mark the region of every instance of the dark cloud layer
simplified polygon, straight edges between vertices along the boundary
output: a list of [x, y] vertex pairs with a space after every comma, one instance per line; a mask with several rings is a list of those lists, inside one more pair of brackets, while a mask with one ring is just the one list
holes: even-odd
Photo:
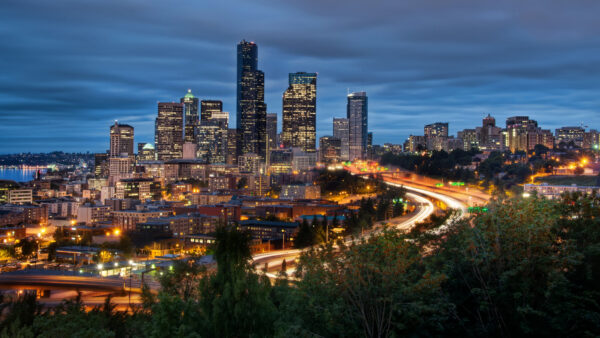
[[136, 141], [152, 141], [156, 102], [178, 100], [190, 87], [198, 97], [222, 99], [235, 124], [235, 44], [244, 37], [259, 44], [259, 66], [266, 73], [266, 96], [269, 112], [281, 112], [281, 94], [286, 89], [287, 73], [298, 71], [318, 71], [318, 135], [331, 134], [331, 118], [345, 115], [345, 96], [348, 91], [366, 90], [369, 96], [369, 124], [377, 143], [389, 142], [400, 143], [410, 134], [420, 134], [425, 123], [448, 120], [452, 132], [477, 125], [486, 113], [492, 113], [500, 123], [508, 116], [519, 114], [530, 115], [547, 128], [581, 124], [600, 128], [600, 22], [597, 18], [600, 3], [594, 0], [570, 1], [535, 0], [525, 1], [357, 1], [309, 0], [293, 2], [269, 0], [204, 2], [189, 0], [162, 1], [130, 0], [83, 1], [79, 0], [46, 1], [3, 0], [0, 9], [0, 153], [61, 150], [74, 151], [101, 151], [108, 146], [108, 128], [114, 119], [132, 124], [136, 129]]

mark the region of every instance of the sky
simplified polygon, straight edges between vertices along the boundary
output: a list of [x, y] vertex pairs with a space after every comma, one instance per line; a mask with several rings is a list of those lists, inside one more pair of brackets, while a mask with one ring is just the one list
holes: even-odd
[[109, 126], [117, 120], [135, 127], [135, 142], [152, 142], [158, 101], [179, 101], [189, 88], [200, 99], [221, 99], [230, 115], [230, 127], [235, 125], [236, 44], [243, 39], [258, 43], [259, 68], [265, 72], [265, 96], [268, 110], [281, 116], [282, 94], [287, 87], [288, 72], [318, 72], [317, 99], [317, 137], [332, 134], [332, 117], [345, 117], [347, 91], [366, 91], [369, 98], [369, 130], [374, 133], [374, 143], [402, 143], [410, 134], [422, 135], [425, 123], [450, 122], [450, 133], [478, 126], [489, 112], [502, 127], [508, 116], [528, 115], [548, 130], [572, 124], [600, 128], [600, 0], [508, 0], [502, 1], [424, 0], [420, 1], [308, 0], [296, 1], [266, 0], [204, 1], [184, 0], [62, 0], [56, 1], [2, 0], [0, 6], [0, 153], [63, 151], [103, 152], [109, 147]]

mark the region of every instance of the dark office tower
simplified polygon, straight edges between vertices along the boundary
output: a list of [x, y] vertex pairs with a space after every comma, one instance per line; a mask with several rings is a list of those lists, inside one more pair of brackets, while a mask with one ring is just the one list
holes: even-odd
[[191, 89], [188, 89], [188, 91], [184, 97], [180, 101], [184, 106], [185, 115], [184, 113], [185, 129], [184, 142], [196, 143], [196, 134], [197, 128], [199, 124], [198, 107], [199, 99], [194, 96], [191, 92]]
[[323, 163], [335, 163], [340, 162], [341, 144], [341, 140], [337, 138], [330, 136], [324, 136], [319, 139], [319, 161]]
[[236, 156], [237, 148], [237, 129], [228, 129], [227, 136], [227, 150], [226, 163], [230, 165], [236, 165], [237, 163], [237, 154]]
[[316, 95], [317, 73], [311, 73], [299, 72], [289, 74], [289, 85], [283, 96], [282, 131], [282, 140], [285, 147], [301, 148], [304, 152], [314, 152], [316, 149]]
[[340, 140], [340, 159], [343, 161], [349, 161], [349, 120], [346, 118], [333, 118], [333, 137]]
[[96, 153], [94, 157], [94, 173], [96, 178], [107, 178], [109, 174], [108, 169], [108, 154], [106, 153]]
[[367, 150], [368, 116], [368, 100], [366, 92], [357, 92], [348, 94], [347, 111], [347, 117], [349, 121], [349, 160], [361, 159], [365, 159]]
[[488, 114], [488, 116], [483, 119], [483, 126], [484, 128], [489, 127], [495, 127], [495, 118]]
[[237, 109], [236, 122], [238, 142], [237, 151], [238, 156], [243, 154], [254, 153], [265, 159], [266, 139], [266, 105], [264, 102], [264, 73], [257, 69], [257, 44], [243, 40], [237, 45]]
[[129, 156], [134, 156], [134, 129], [131, 125], [119, 124], [116, 121], [115, 124], [110, 127], [110, 151], [109, 153], [110, 157]]
[[268, 140], [267, 145], [269, 151], [273, 150], [278, 148], [277, 139], [277, 114], [275, 113], [268, 113], [267, 116], [267, 122], [266, 127]]
[[182, 158], [183, 144], [183, 116], [184, 104], [180, 103], [166, 103], [158, 102], [158, 116], [155, 123], [155, 151], [158, 160], [163, 161]]
[[204, 123], [205, 121], [211, 118], [213, 112], [222, 112], [222, 101], [218, 100], [202, 100], [201, 103], [201, 112], [200, 119], [201, 117], [201, 122], [200, 124]]
[[367, 159], [372, 160], [373, 156], [373, 134], [372, 132], [368, 132], [367, 137]]

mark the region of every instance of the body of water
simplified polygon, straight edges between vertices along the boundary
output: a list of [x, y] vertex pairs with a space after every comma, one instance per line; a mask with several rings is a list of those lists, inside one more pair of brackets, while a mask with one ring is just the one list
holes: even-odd
[[34, 177], [36, 170], [34, 169], [22, 169], [8, 168], [6, 169], [0, 168], [0, 180], [12, 180], [18, 182], [27, 182], [34, 179]]

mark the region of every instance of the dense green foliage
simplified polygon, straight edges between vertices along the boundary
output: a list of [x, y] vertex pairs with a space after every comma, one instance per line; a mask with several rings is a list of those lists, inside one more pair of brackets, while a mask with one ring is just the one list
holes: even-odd
[[382, 156], [381, 161], [381, 165], [393, 165], [422, 175], [447, 178], [451, 180], [470, 181], [475, 177], [474, 172], [463, 167], [471, 164], [473, 156], [478, 153], [476, 150], [466, 151], [458, 149], [449, 153], [445, 151], [434, 151], [429, 155], [404, 154], [398, 155], [391, 153], [387, 153]]
[[436, 218], [408, 233], [391, 230], [350, 245], [330, 243], [307, 251], [300, 259], [294, 279], [288, 279], [284, 270], [272, 284], [263, 273], [251, 267], [248, 234], [222, 228], [218, 231], [214, 257], [219, 262], [215, 271], [181, 263], [162, 279], [163, 291], [156, 297], [147, 294], [145, 306], [133, 315], [117, 314], [108, 303], [92, 312], [84, 312], [79, 302], [69, 302], [51, 311], [42, 310], [33, 298], [25, 296], [15, 301], [5, 301], [5, 316], [0, 324], [1, 336], [22, 337], [44, 336], [113, 337], [141, 336], [154, 337], [302, 337], [469, 336], [478, 337], [501, 336], [534, 336], [571, 337], [596, 336], [600, 334], [600, 217], [600, 197], [570, 195], [557, 202], [535, 198], [494, 201], [489, 206], [489, 212], [445, 223], [444, 231], [427, 231], [445, 220]]
[[327, 170], [322, 170], [317, 178], [316, 182], [321, 188], [321, 194], [325, 196], [330, 193], [335, 195], [345, 191], [348, 194], [360, 194], [375, 193], [380, 191], [383, 185], [377, 180], [373, 179], [364, 179], [359, 176], [353, 175], [344, 170], [331, 171]]

